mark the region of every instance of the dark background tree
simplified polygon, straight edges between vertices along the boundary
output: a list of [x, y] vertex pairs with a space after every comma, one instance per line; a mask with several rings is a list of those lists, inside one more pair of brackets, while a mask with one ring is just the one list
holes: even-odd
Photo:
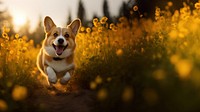
[[82, 25], [84, 25], [85, 27], [86, 23], [86, 14], [84, 6], [82, 0], [79, 0], [78, 10], [77, 17], [82, 21]]
[[128, 4], [125, 2], [123, 2], [120, 8], [119, 12], [119, 16], [117, 17], [124, 17], [129, 18], [130, 14], [129, 10], [130, 12], [130, 8], [128, 8]]
[[[194, 8], [194, 3], [198, 2], [198, 0], [129, 0], [129, 1], [130, 2], [123, 4], [127, 6], [122, 6], [127, 8], [125, 9], [123, 7], [123, 12], [126, 17], [128, 17], [131, 15], [127, 13], [129, 12], [124, 11], [126, 10], [130, 10], [133, 6], [138, 6], [138, 10], [143, 16], [143, 17], [147, 18], [151, 18], [154, 19], [155, 12], [155, 8], [158, 7], [162, 9], [163, 11], [167, 5], [168, 2], [172, 2], [173, 4], [173, 5], [170, 9], [171, 12], [175, 12], [173, 11], [180, 9], [182, 6], [183, 8], [183, 2], [190, 6], [192, 8]], [[137, 13], [139, 12], [134, 12]]]
[[103, 5], [103, 11], [104, 17], [105, 15], [108, 19], [108, 23], [111, 23], [112, 21], [112, 19], [110, 15], [109, 9], [109, 5], [107, 1], [108, 0], [104, 0]]
[[67, 21], [67, 25], [71, 23], [72, 22], [71, 11], [69, 11], [68, 15], [69, 13]]

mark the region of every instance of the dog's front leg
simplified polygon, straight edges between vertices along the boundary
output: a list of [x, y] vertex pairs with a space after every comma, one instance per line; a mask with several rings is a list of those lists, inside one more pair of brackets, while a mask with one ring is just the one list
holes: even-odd
[[67, 73], [60, 79], [60, 83], [64, 85], [64, 84], [68, 84], [67, 83], [71, 77], [70, 73], [69, 72], [65, 72]]
[[48, 76], [48, 80], [50, 83], [51, 85], [51, 83], [55, 84], [57, 81], [57, 77], [55, 72], [49, 65], [46, 69], [46, 72]]

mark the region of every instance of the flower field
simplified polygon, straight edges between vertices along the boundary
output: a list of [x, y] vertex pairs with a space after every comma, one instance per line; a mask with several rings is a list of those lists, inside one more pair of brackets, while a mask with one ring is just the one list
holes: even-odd
[[[92, 91], [96, 94], [94, 98], [96, 106], [93, 108], [95, 112], [130, 112], [134, 111], [139, 112], [143, 112], [147, 111], [154, 112], [195, 112], [200, 111], [199, 105], [200, 101], [200, 30], [200, 4], [199, 2], [195, 4], [195, 9], [191, 9], [185, 3], [183, 8], [174, 12], [169, 11], [171, 4], [169, 3], [167, 8], [163, 12], [160, 8], [156, 8], [155, 15], [155, 20], [142, 18], [129, 20], [125, 17], [121, 17], [116, 24], [112, 23], [108, 25], [107, 21], [107, 17], [97, 18], [93, 19], [93, 27], [89, 28], [83, 26], [80, 30], [76, 40], [77, 45], [75, 55], [76, 68], [75, 73], [76, 77], [75, 82], [81, 88]], [[37, 82], [42, 79], [36, 67], [36, 57], [40, 47], [34, 47], [34, 41], [30, 40], [25, 36], [20, 37], [18, 34], [8, 35], [9, 28], [4, 27], [2, 36], [0, 39], [0, 111], [14, 111], [18, 110], [25, 111], [36, 107], [30, 103], [28, 105], [24, 106], [32, 97], [32, 93], [34, 93], [41, 84]], [[138, 10], [135, 6], [131, 11], [136, 11]], [[39, 107], [37, 111], [41, 111]]]

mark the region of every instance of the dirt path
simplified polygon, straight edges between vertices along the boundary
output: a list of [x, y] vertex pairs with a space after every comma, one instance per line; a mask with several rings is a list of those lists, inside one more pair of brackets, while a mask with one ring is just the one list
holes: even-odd
[[44, 87], [40, 87], [34, 94], [34, 102], [37, 107], [41, 108], [42, 111], [49, 112], [91, 112], [92, 108], [93, 106], [94, 108], [94, 94], [92, 91], [88, 90], [79, 89], [77, 90], [73, 90], [69, 92], [65, 92], [61, 90], [50, 90], [43, 86]]

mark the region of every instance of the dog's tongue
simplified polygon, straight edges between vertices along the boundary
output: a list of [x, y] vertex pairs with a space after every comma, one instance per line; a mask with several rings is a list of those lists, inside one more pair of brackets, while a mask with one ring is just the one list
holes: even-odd
[[56, 46], [55, 49], [56, 49], [56, 53], [57, 55], [61, 55], [63, 53], [64, 49], [64, 47], [62, 46]]

